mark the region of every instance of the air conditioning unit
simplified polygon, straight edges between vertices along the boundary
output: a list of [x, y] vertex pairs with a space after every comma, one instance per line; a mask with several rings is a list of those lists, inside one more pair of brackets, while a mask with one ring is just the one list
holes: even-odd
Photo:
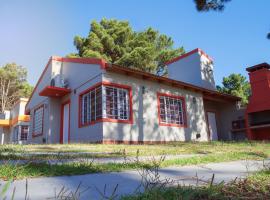
[[63, 75], [58, 74], [54, 76], [51, 80], [50, 85], [54, 87], [67, 88], [68, 88], [68, 82], [64, 79]]

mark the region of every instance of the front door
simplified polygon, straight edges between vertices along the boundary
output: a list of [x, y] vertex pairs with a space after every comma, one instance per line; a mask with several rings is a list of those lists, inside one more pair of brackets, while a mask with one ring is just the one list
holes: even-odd
[[217, 130], [216, 119], [216, 114], [213, 112], [207, 112], [208, 125], [209, 131], [209, 139], [212, 141], [218, 140]]
[[70, 130], [70, 103], [69, 101], [64, 103], [63, 103], [61, 107], [62, 107], [61, 110], [61, 130], [60, 143], [64, 144], [69, 143], [70, 132], [69, 128]]

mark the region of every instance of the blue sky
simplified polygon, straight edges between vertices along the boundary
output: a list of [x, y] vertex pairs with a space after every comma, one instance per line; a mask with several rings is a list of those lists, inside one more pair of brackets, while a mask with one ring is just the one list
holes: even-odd
[[244, 68], [263, 62], [270, 62], [270, 40], [266, 40], [266, 35], [270, 30], [270, 0], [250, 1], [245, 1], [233, 0], [228, 4], [223, 12], [197, 13], [193, 0], [88, 0], [48, 0], [44, 1], [38, 0], [0, 0], [0, 65], [10, 62], [15, 62], [28, 68], [28, 79], [30, 84], [34, 85], [38, 79], [46, 63], [51, 55], [55, 55], [64, 56], [69, 53], [77, 51], [73, 45], [73, 39], [75, 35], [85, 36], [89, 33], [90, 22], [93, 20], [99, 20], [104, 17], [122, 20], [128, 20], [134, 29], [140, 31], [145, 29], [150, 26], [172, 37], [176, 46], [182, 46], [188, 51], [198, 47], [202, 49], [214, 59], [215, 67], [215, 75], [217, 84], [220, 84], [223, 76], [227, 76], [232, 73], [240, 73], [247, 75]]

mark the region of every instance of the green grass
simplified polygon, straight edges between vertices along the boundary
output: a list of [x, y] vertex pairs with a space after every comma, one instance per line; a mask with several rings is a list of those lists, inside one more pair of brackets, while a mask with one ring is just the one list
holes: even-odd
[[[124, 163], [114, 163], [100, 164], [87, 162], [73, 163], [55, 165], [51, 165], [44, 163], [34, 164], [36, 163], [31, 163], [20, 165], [6, 164], [0, 165], [0, 178], [5, 180], [10, 179], [20, 179], [28, 177], [52, 176], [73, 175], [77, 175], [93, 173], [116, 172], [126, 170], [144, 168], [153, 166], [155, 162], [149, 161], [144, 162]], [[193, 165], [206, 163], [217, 162], [222, 162], [235, 160], [248, 159], [263, 159], [267, 157], [267, 154], [241, 153], [223, 153], [213, 154], [202, 156], [198, 156], [189, 158], [165, 160], [166, 161], [161, 162], [160, 167], [176, 166]]]
[[[87, 152], [96, 153], [95, 157], [110, 157], [123, 156], [124, 152], [128, 156], [135, 156], [139, 150], [139, 156], [160, 155], [168, 155], [191, 154], [208, 154], [240, 152], [244, 152], [263, 153], [270, 156], [270, 143], [264, 142], [200, 142], [172, 142], [167, 144], [153, 145], [127, 145], [121, 144], [115, 145], [93, 144], [83, 144], [53, 145], [0, 145], [0, 159], [9, 159], [1, 154], [3, 152], [12, 154], [16, 153], [39, 152], [54, 152], [58, 153], [65, 152]], [[46, 158], [43, 154], [40, 158]], [[80, 157], [85, 157], [88, 155], [83, 155]], [[46, 157], [50, 159], [51, 155]], [[63, 155], [64, 157], [68, 155]]]
[[131, 195], [120, 198], [123, 200], [177, 200], [197, 200], [201, 199], [208, 200], [225, 200], [234, 199], [270, 199], [270, 169], [267, 169], [256, 173], [243, 180], [235, 181], [226, 184], [210, 185], [198, 187], [188, 186], [176, 187], [172, 187], [164, 188], [159, 190], [155, 189], [136, 195]]

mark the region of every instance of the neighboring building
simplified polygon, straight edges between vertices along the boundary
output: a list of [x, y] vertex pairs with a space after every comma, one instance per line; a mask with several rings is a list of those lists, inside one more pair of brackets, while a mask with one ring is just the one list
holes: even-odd
[[17, 143], [22, 144], [27, 143], [28, 134], [29, 130], [29, 125], [30, 117], [31, 116], [23, 114], [25, 113], [25, 107], [28, 100], [28, 99], [24, 98], [20, 98], [19, 100], [13, 107], [10, 111], [5, 111], [0, 117], [0, 129], [1, 139], [0, 144]]
[[240, 98], [216, 92], [213, 71], [213, 61], [202, 50], [196, 49], [168, 62], [168, 78], [158, 76], [148, 73], [107, 63], [103, 59], [81, 58], [73, 58], [51, 57], [36, 85], [26, 107], [26, 112], [31, 115], [29, 141], [31, 143], [65, 143], [74, 142], [131, 143], [159, 143], [173, 141], [185, 141], [192, 140], [196, 141], [221, 140], [231, 140], [232, 121], [241, 117], [236, 106]]

